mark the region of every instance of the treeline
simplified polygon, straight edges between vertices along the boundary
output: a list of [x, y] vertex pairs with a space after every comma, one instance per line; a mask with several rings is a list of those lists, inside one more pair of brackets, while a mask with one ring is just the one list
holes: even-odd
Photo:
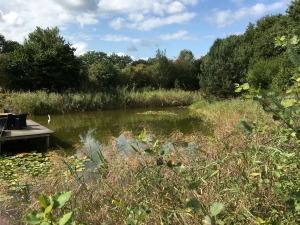
[[75, 49], [60, 36], [58, 28], [51, 28], [43, 29], [39, 27], [25, 39], [23, 45], [13, 41], [6, 41], [4, 36], [0, 35], [0, 70], [1, 88], [11, 90], [22, 90], [26, 91], [45, 90], [57, 92], [72, 91], [86, 91], [109, 92], [114, 90], [118, 87], [126, 87], [136, 90], [143, 88], [154, 89], [162, 88], [167, 89], [176, 88], [186, 90], [200, 90], [206, 97], [226, 98], [235, 96], [234, 83], [248, 82], [254, 87], [279, 92], [283, 91], [289, 84], [290, 80], [296, 70], [291, 61], [285, 54], [285, 48], [274, 48], [274, 38], [278, 36], [299, 35], [300, 21], [300, 0], [295, 0], [288, 6], [286, 15], [279, 14], [265, 16], [254, 23], [250, 23], [243, 35], [231, 35], [225, 38], [216, 39], [206, 55], [198, 59], [195, 58], [191, 50], [182, 50], [176, 59], [170, 59], [166, 56], [166, 52], [158, 49], [155, 56], [146, 60], [140, 59], [135, 61], [129, 56], [120, 56], [114, 53], [109, 55], [103, 52], [90, 51], [78, 57], [74, 55]]
[[112, 91], [118, 87], [127, 87], [131, 89], [149, 88], [150, 87], [154, 89], [163, 88], [165, 89], [178, 88], [186, 90], [199, 90], [199, 85], [198, 76], [200, 69], [200, 60], [195, 59], [193, 53], [189, 50], [182, 50], [176, 60], [167, 59], [166, 52], [158, 49], [154, 58], [150, 58], [146, 60], [140, 59], [134, 62], [130, 56], [120, 56], [114, 53], [109, 55], [103, 52], [90, 51], [78, 57], [74, 55], [75, 49], [60, 36], [58, 27], [44, 29], [37, 27], [35, 31], [29, 34], [22, 45], [12, 41], [6, 41], [4, 36], [0, 35], [0, 76], [1, 82], [0, 86], [4, 89], [13, 90], [33, 91], [40, 90], [48, 90], [52, 92], [76, 91], [87, 91], [108, 92]]

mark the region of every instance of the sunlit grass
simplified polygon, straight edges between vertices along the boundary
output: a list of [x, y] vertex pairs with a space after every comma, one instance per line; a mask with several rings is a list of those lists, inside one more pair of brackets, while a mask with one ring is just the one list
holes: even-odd
[[22, 112], [34, 115], [54, 113], [67, 113], [77, 111], [88, 111], [92, 110], [115, 109], [130, 107], [150, 107], [173, 106], [186, 106], [201, 100], [202, 98], [200, 92], [188, 92], [180, 90], [164, 90], [142, 91], [138, 92], [125, 89], [118, 89], [112, 93], [66, 93], [62, 94], [54, 93], [48, 93], [43, 91], [31, 92], [6, 92], [0, 94], [1, 100], [0, 108], [7, 108], [12, 109], [16, 112]]

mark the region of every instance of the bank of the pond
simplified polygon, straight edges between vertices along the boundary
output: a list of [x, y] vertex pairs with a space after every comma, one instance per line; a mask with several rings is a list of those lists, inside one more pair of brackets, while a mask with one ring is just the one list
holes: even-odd
[[179, 106], [187, 106], [203, 99], [200, 92], [196, 92], [184, 91], [179, 89], [169, 90], [156, 90], [132, 91], [125, 89], [118, 89], [112, 93], [65, 93], [61, 94], [55, 93], [48, 93], [44, 91], [30, 92], [6, 92], [0, 94], [1, 102], [0, 108], [7, 108], [12, 109], [16, 112], [25, 112], [32, 115], [51, 114], [57, 113], [58, 114], [80, 111], [87, 111], [109, 109], [131, 108], [132, 107], [138, 108], [143, 107]]

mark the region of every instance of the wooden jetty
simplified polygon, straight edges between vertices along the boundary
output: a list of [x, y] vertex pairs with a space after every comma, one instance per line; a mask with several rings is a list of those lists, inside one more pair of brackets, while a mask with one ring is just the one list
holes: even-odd
[[46, 137], [46, 143], [47, 149], [49, 146], [49, 138], [51, 133], [53, 133], [55, 132], [31, 120], [26, 120], [27, 126], [28, 127], [19, 130], [15, 129], [9, 130], [5, 130], [5, 131], [0, 138], [0, 154], [1, 152], [1, 143], [5, 141], [8, 141], [20, 139], [26, 139], [33, 138]]

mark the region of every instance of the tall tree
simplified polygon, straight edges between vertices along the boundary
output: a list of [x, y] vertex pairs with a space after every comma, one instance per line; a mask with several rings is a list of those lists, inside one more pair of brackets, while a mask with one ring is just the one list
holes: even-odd
[[292, 0], [290, 5], [288, 7], [286, 11], [287, 15], [292, 18], [293, 21], [299, 23], [300, 23], [300, 0]]
[[18, 42], [9, 40], [6, 40], [4, 36], [0, 34], [0, 53], [8, 53], [13, 51], [21, 45]]
[[176, 68], [174, 72], [176, 74], [175, 83], [175, 87], [190, 90], [194, 90], [199, 89], [199, 82], [197, 77], [198, 77], [200, 66], [198, 62], [194, 57], [194, 55], [191, 50], [183, 49], [185, 50], [181, 50], [177, 59], [175, 62], [175, 66]]
[[120, 69], [124, 69], [126, 66], [131, 64], [133, 60], [132, 59], [131, 57], [127, 55], [123, 55], [119, 56], [118, 54], [114, 53], [112, 53], [108, 58], [110, 59], [113, 64], [118, 66]]
[[44, 29], [37, 27], [34, 32], [30, 33], [27, 39], [24, 40], [24, 44], [8, 55], [6, 70], [9, 74], [8, 81], [8, 87], [15, 90], [31, 90], [47, 89], [60, 92], [69, 89], [78, 90], [84, 77], [80, 72], [81, 64], [80, 66], [80, 61], [74, 54], [76, 49], [66, 42], [63, 37], [59, 35], [59, 30], [57, 27]]
[[153, 86], [157, 88], [170, 88], [174, 87], [174, 80], [175, 82], [173, 70], [174, 72], [174, 65], [173, 61], [167, 58], [165, 49], [164, 51], [158, 49], [156, 52], [155, 58], [150, 59], [149, 62], [151, 64], [148, 68], [150, 75], [152, 78], [151, 80], [155, 82], [150, 86]]
[[224, 39], [216, 39], [209, 51], [207, 55], [202, 58], [201, 71], [202, 72], [199, 77], [200, 81], [200, 88], [206, 96], [214, 96], [218, 98], [226, 98], [235, 95], [234, 88], [234, 83], [239, 83], [240, 81], [245, 75], [242, 68], [243, 67], [240, 56], [240, 50], [241, 36], [232, 35]]
[[98, 91], [104, 91], [109, 90], [112, 88], [116, 87], [117, 83], [117, 79], [120, 72], [118, 67], [115, 65], [109, 60], [105, 60], [100, 62], [89, 67], [89, 72], [88, 70], [90, 81], [95, 82]]

